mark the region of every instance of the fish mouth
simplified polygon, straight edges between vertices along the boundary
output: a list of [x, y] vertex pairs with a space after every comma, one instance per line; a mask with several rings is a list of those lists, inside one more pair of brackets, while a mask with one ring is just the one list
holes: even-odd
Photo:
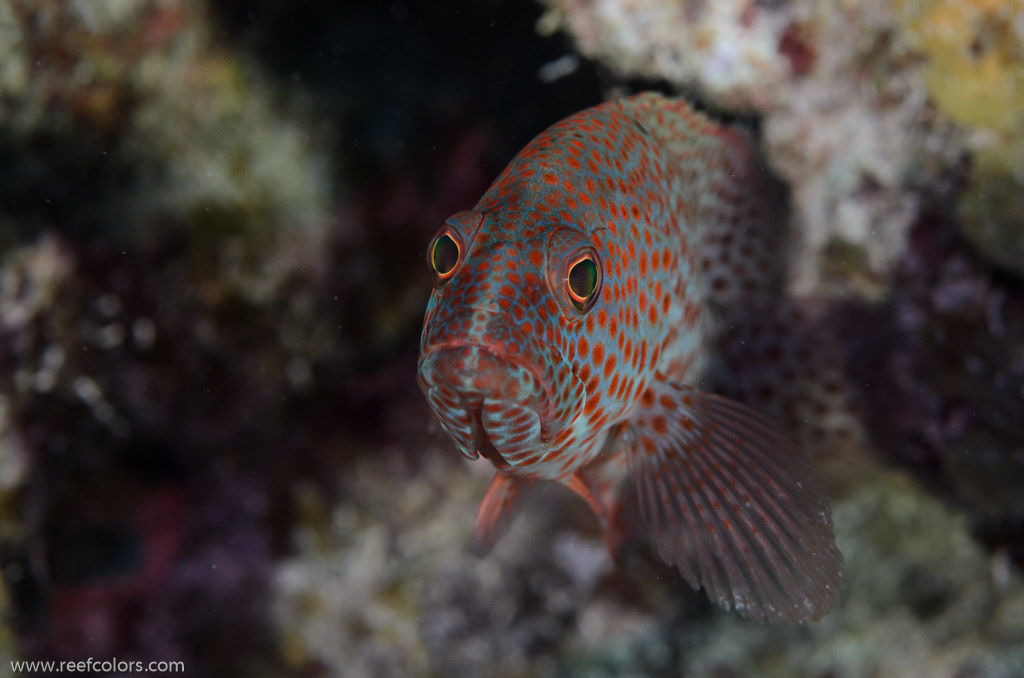
[[419, 373], [420, 386], [425, 391], [435, 386], [445, 384], [456, 390], [472, 409], [479, 410], [484, 399], [488, 398], [524, 404], [529, 403], [540, 414], [547, 414], [552, 402], [552, 393], [545, 385], [540, 370], [530, 362], [478, 344], [466, 343], [450, 343], [435, 348], [421, 357]]
[[480, 345], [463, 344], [445, 346], [433, 350], [421, 359], [419, 381], [431, 407], [445, 431], [454, 441], [462, 454], [472, 460], [482, 455], [501, 470], [524, 462], [524, 455], [540, 448], [541, 419], [550, 409], [552, 401], [550, 391], [544, 387], [536, 369], [524, 361], [500, 354]]

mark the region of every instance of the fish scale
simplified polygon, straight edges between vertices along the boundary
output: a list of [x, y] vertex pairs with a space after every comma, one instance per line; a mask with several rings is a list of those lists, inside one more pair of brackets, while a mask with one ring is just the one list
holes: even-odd
[[762, 171], [749, 133], [717, 124], [679, 100], [648, 93], [605, 103], [565, 118], [534, 139], [514, 158], [473, 209], [451, 216], [432, 239], [427, 258], [436, 280], [424, 321], [418, 379], [436, 416], [465, 457], [486, 456], [498, 470], [477, 514], [474, 543], [483, 552], [500, 536], [527, 485], [539, 480], [558, 482], [582, 497], [596, 514], [612, 546], [624, 488], [631, 487], [657, 549], [693, 586], [703, 586], [714, 601], [750, 617], [778, 620], [817, 619], [835, 604], [841, 585], [841, 556], [835, 546], [829, 511], [806, 460], [774, 422], [750, 408], [700, 389], [727, 328], [720, 325], [727, 312], [782, 290], [784, 243], [778, 187]]

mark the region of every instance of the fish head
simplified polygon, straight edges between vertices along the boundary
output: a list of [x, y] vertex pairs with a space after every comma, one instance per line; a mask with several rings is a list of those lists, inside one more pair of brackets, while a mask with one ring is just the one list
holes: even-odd
[[543, 464], [557, 462], [558, 454], [572, 442], [587, 396], [577, 368], [565, 353], [573, 327], [578, 326], [600, 296], [602, 274], [594, 247], [582, 230], [566, 227], [518, 229], [514, 220], [500, 214], [466, 211], [449, 218], [430, 242], [426, 258], [435, 283], [424, 321], [417, 379], [440, 423], [462, 453], [470, 459], [482, 454], [500, 468], [514, 468], [526, 475], [545, 475]]

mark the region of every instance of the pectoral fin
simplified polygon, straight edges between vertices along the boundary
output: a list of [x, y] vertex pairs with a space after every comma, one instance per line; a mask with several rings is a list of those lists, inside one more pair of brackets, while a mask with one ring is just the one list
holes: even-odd
[[637, 488], [641, 514], [663, 559], [677, 567], [693, 587], [704, 587], [711, 599], [748, 617], [788, 621], [817, 620], [836, 604], [842, 585], [842, 557], [835, 544], [829, 508], [807, 461], [773, 422], [742, 404], [695, 389], [664, 381], [657, 384], [643, 396], [632, 425], [623, 437], [629, 468]]

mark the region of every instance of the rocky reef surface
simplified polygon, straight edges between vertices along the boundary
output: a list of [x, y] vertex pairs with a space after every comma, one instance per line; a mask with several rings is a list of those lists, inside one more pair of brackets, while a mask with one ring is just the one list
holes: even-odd
[[[0, 542], [0, 663], [15, 659], [181, 660], [197, 676], [930, 676], [1024, 677], [1024, 339], [1024, 165], [1024, 4], [1017, 0], [574, 0], [405, 3], [0, 0]], [[628, 551], [613, 564], [586, 506], [558, 488], [540, 494], [486, 559], [468, 551], [472, 519], [492, 469], [462, 461], [430, 416], [414, 380], [418, 333], [429, 286], [421, 248], [446, 215], [472, 205], [507, 160], [545, 125], [610, 95], [653, 86], [686, 94], [720, 116], [756, 127], [770, 165], [792, 194], [791, 290], [821, 299], [840, 342], [839, 366], [861, 406], [856, 437], [814, 456], [830, 492], [847, 585], [838, 609], [817, 624], [786, 627], [749, 622], [714, 608], [647, 550]]]

